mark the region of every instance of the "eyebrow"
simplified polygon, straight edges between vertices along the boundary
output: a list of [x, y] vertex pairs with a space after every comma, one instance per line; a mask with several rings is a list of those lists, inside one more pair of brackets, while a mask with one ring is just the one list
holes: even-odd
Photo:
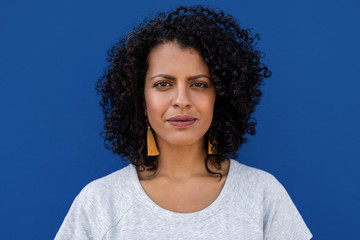
[[[161, 77], [171, 80], [176, 80], [176, 78], [172, 76], [165, 74], [160, 74], [156, 75], [150, 78], [150, 80], [155, 79], [153, 78]], [[209, 79], [210, 80], [211, 80], [210, 77], [204, 74], [200, 74], [198, 75], [192, 76], [187, 79], [189, 80], [193, 80], [204, 77]]]

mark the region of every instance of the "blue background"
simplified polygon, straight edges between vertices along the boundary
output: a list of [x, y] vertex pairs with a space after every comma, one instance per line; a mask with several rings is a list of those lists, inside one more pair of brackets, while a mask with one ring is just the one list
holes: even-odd
[[260, 32], [261, 40], [258, 45], [267, 55], [265, 62], [274, 73], [262, 88], [264, 95], [255, 115], [258, 121], [257, 132], [239, 151], [238, 161], [273, 173], [286, 188], [316, 239], [360, 239], [358, 235], [360, 210], [360, 166], [359, 162], [360, 132], [359, 94], [360, 18], [358, 1], [313, 1], [309, 0], [297, 1], [162, 1], [158, 0], [148, 1], [2, 1], [0, 5], [0, 155], [1, 162], [0, 175], [0, 234], [2, 239], [53, 239], [74, 198], [88, 182], [108, 174], [124, 166], [124, 162], [103, 147], [103, 139], [99, 136], [103, 125], [102, 113], [94, 87], [106, 64], [106, 51], [145, 17], [182, 5], [202, 3], [215, 8], [219, 8], [233, 15], [243, 27], [253, 29], [253, 33]]

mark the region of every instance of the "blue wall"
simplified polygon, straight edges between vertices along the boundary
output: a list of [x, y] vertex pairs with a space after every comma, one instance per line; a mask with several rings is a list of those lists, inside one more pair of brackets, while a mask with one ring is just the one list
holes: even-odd
[[103, 147], [103, 140], [99, 137], [102, 127], [102, 115], [94, 85], [105, 66], [106, 52], [118, 39], [135, 26], [146, 16], [184, 4], [204, 3], [216, 8], [220, 8], [236, 17], [242, 26], [260, 33], [262, 41], [257, 45], [267, 53], [266, 62], [274, 74], [263, 87], [264, 96], [256, 114], [258, 122], [257, 134], [240, 149], [238, 160], [251, 166], [263, 169], [275, 175], [288, 191], [316, 239], [359, 239], [358, 234], [360, 207], [360, 167], [358, 150], [360, 146], [359, 113], [360, 98], [358, 92], [360, 87], [359, 66], [360, 18], [358, 12], [360, 5], [358, 1], [233, 1], [167, 1], [163, 0], [143, 1], [37, 1], [2, 1], [0, 5], [0, 155], [1, 162], [0, 175], [0, 231], [2, 239], [53, 239], [74, 198], [88, 182], [112, 172], [124, 166], [121, 160]]

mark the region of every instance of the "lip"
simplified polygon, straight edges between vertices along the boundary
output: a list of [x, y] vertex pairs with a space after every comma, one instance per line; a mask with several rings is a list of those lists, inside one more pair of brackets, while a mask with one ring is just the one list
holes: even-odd
[[175, 116], [168, 119], [167, 120], [170, 124], [176, 127], [188, 127], [192, 125], [196, 122], [197, 119], [191, 116], [185, 115], [177, 115], [179, 116]]

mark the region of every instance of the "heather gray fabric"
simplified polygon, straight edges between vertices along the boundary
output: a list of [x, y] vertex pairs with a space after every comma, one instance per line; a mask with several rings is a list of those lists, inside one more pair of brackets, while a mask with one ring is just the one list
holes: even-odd
[[62, 225], [55, 238], [56, 240], [85, 239], [200, 239], [230, 239], [253, 240], [263, 239], [270, 240], [306, 240], [311, 239], [312, 235], [303, 220], [283, 186], [270, 174], [258, 169], [252, 168], [231, 160], [229, 173], [223, 188], [217, 199], [208, 207], [200, 211], [192, 213], [177, 213], [166, 210], [155, 204], [146, 194], [140, 185], [135, 168], [130, 165], [105, 177], [94, 181], [87, 185], [75, 199]]

